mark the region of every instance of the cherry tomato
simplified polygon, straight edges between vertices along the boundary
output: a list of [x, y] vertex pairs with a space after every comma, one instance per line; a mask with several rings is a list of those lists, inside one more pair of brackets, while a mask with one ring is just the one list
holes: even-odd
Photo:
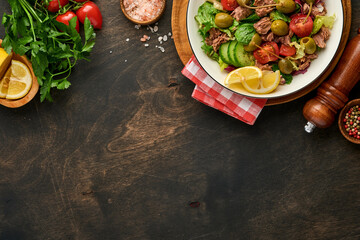
[[48, 11], [53, 12], [53, 13], [58, 12], [60, 8], [59, 6], [59, 2], [60, 2], [60, 6], [62, 7], [68, 4], [69, 2], [69, 0], [52, 0], [51, 2], [50, 0], [48, 7], [47, 6]]
[[300, 14], [295, 14], [292, 18], [291, 22], [290, 23], [290, 29], [299, 37], [306, 37], [310, 35], [312, 31], [313, 27], [313, 21], [311, 17], [308, 17], [305, 23], [304, 21], [307, 16], [303, 14], [299, 13]]
[[285, 56], [292, 56], [296, 54], [296, 49], [295, 47], [282, 44], [280, 48], [280, 55]]
[[103, 23], [102, 15], [98, 7], [95, 3], [88, 1], [90, 2], [86, 2], [81, 8], [77, 10], [76, 14], [78, 17], [81, 23], [84, 23], [86, 16], [87, 16], [90, 21], [92, 25], [95, 29], [101, 29], [102, 27], [102, 21]]
[[[69, 11], [64, 14], [59, 15], [56, 17], [56, 21], [63, 23], [67, 25], [69, 25], [69, 21], [73, 18], [76, 17], [77, 19], [77, 17], [76, 14], [71, 11]], [[79, 23], [78, 18], [76, 21], [76, 25], [75, 29], [76, 29], [78, 33], [79, 31]]]
[[236, 0], [221, 0], [221, 3], [224, 9], [228, 11], [232, 11], [236, 9], [239, 6]]
[[273, 53], [277, 55], [279, 55], [279, 49], [278, 45], [274, 42], [266, 42], [261, 45], [261, 48], [259, 48], [253, 52], [253, 54], [256, 60], [261, 64], [265, 64], [271, 61], [276, 61], [278, 58], [272, 54], [270, 53]]

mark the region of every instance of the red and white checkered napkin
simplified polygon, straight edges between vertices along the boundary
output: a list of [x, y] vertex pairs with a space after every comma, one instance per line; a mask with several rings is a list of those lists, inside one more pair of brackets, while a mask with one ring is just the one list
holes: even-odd
[[209, 106], [219, 110], [250, 125], [254, 124], [263, 107], [264, 107], [268, 99], [258, 99], [246, 97], [235, 93], [225, 88], [212, 79], [201, 67], [193, 55], [182, 71], [182, 74], [196, 84], [192, 96], [195, 99]]

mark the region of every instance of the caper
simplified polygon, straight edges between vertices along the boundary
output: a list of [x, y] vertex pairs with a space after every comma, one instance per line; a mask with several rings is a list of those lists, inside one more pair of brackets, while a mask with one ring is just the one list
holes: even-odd
[[283, 13], [290, 13], [295, 11], [296, 9], [296, 5], [294, 1], [295, 0], [279, 0], [278, 3], [277, 10]]
[[275, 35], [280, 36], [284, 36], [288, 34], [289, 30], [289, 28], [286, 22], [282, 20], [275, 20], [271, 25], [271, 30]]
[[317, 48], [316, 45], [315, 40], [314, 42], [313, 38], [309, 37], [305, 37], [300, 40], [300, 44], [305, 46], [305, 53], [307, 54], [311, 54], [315, 53]]
[[245, 7], [249, 6], [250, 2], [250, 0], [236, 0], [239, 5], [243, 7]]
[[281, 59], [278, 63], [279, 68], [282, 73], [287, 74], [291, 74], [294, 70], [292, 63], [288, 60], [286, 59]]
[[245, 46], [244, 47], [245, 50], [249, 52], [253, 51], [257, 49], [257, 46], [261, 45], [262, 41], [262, 40], [259, 34], [257, 32], [252, 38], [249, 44]]
[[234, 20], [229, 14], [225, 13], [224, 13], [220, 12], [222, 13], [217, 13], [215, 17], [215, 24], [220, 28], [226, 28], [230, 27], [233, 23]]

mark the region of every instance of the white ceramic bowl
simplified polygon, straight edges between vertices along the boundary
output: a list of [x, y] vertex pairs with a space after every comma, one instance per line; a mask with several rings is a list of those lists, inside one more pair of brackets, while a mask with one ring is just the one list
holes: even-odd
[[[318, 58], [314, 60], [306, 73], [294, 76], [292, 83], [279, 86], [276, 90], [271, 93], [259, 95], [250, 93], [244, 90], [236, 91], [239, 93], [246, 96], [260, 98], [276, 98], [285, 96], [297, 92], [311, 83], [321, 76], [333, 59], [340, 43], [343, 29], [343, 8], [341, 0], [326, 0], [327, 15], [330, 16], [334, 14], [336, 15], [336, 21], [332, 30], [330, 39], [326, 42], [327, 47], [320, 52]], [[198, 9], [206, 0], [189, 0], [187, 12], [187, 31], [191, 47], [194, 54], [201, 66], [208, 74], [211, 77], [225, 88], [224, 81], [227, 75], [226, 71], [221, 72], [218, 63], [207, 56], [201, 48], [202, 42], [202, 38], [198, 32], [199, 27], [198, 24], [194, 18], [197, 13]]]

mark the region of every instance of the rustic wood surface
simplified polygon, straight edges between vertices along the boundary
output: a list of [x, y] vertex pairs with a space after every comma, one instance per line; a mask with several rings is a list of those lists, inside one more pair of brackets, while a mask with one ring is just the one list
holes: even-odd
[[[164, 53], [155, 47], [158, 43], [156, 34], [152, 34], [144, 27], [138, 30], [122, 14], [118, 0], [97, 1], [104, 17], [103, 29], [99, 32], [91, 63], [81, 62], [71, 76], [72, 86], [68, 91], [54, 93], [54, 103], [39, 103], [39, 96], [22, 108], [12, 109], [0, 106], [0, 239], [167, 239], [194, 239], [199, 240], [228, 239], [360, 239], [360, 147], [343, 138], [335, 122], [329, 129], [318, 129], [311, 135], [304, 132], [303, 127], [306, 121], [302, 115], [303, 104], [316, 95], [314, 91], [290, 103], [265, 107], [254, 126], [249, 126], [190, 98], [194, 85], [181, 74], [182, 65], [172, 40], [163, 43]], [[159, 34], [164, 35], [171, 31], [171, 11], [172, 1], [168, 1], [165, 14], [159, 22]], [[354, 37], [360, 24], [360, 1], [352, 0], [352, 26], [350, 37]], [[145, 34], [151, 35], [150, 46], [146, 49], [139, 40]], [[358, 83], [350, 94], [350, 99], [360, 98], [360, 87]], [[0, 1], [0, 15], [10, 11], [7, 1]], [[0, 26], [0, 38], [4, 38], [4, 28]]]

